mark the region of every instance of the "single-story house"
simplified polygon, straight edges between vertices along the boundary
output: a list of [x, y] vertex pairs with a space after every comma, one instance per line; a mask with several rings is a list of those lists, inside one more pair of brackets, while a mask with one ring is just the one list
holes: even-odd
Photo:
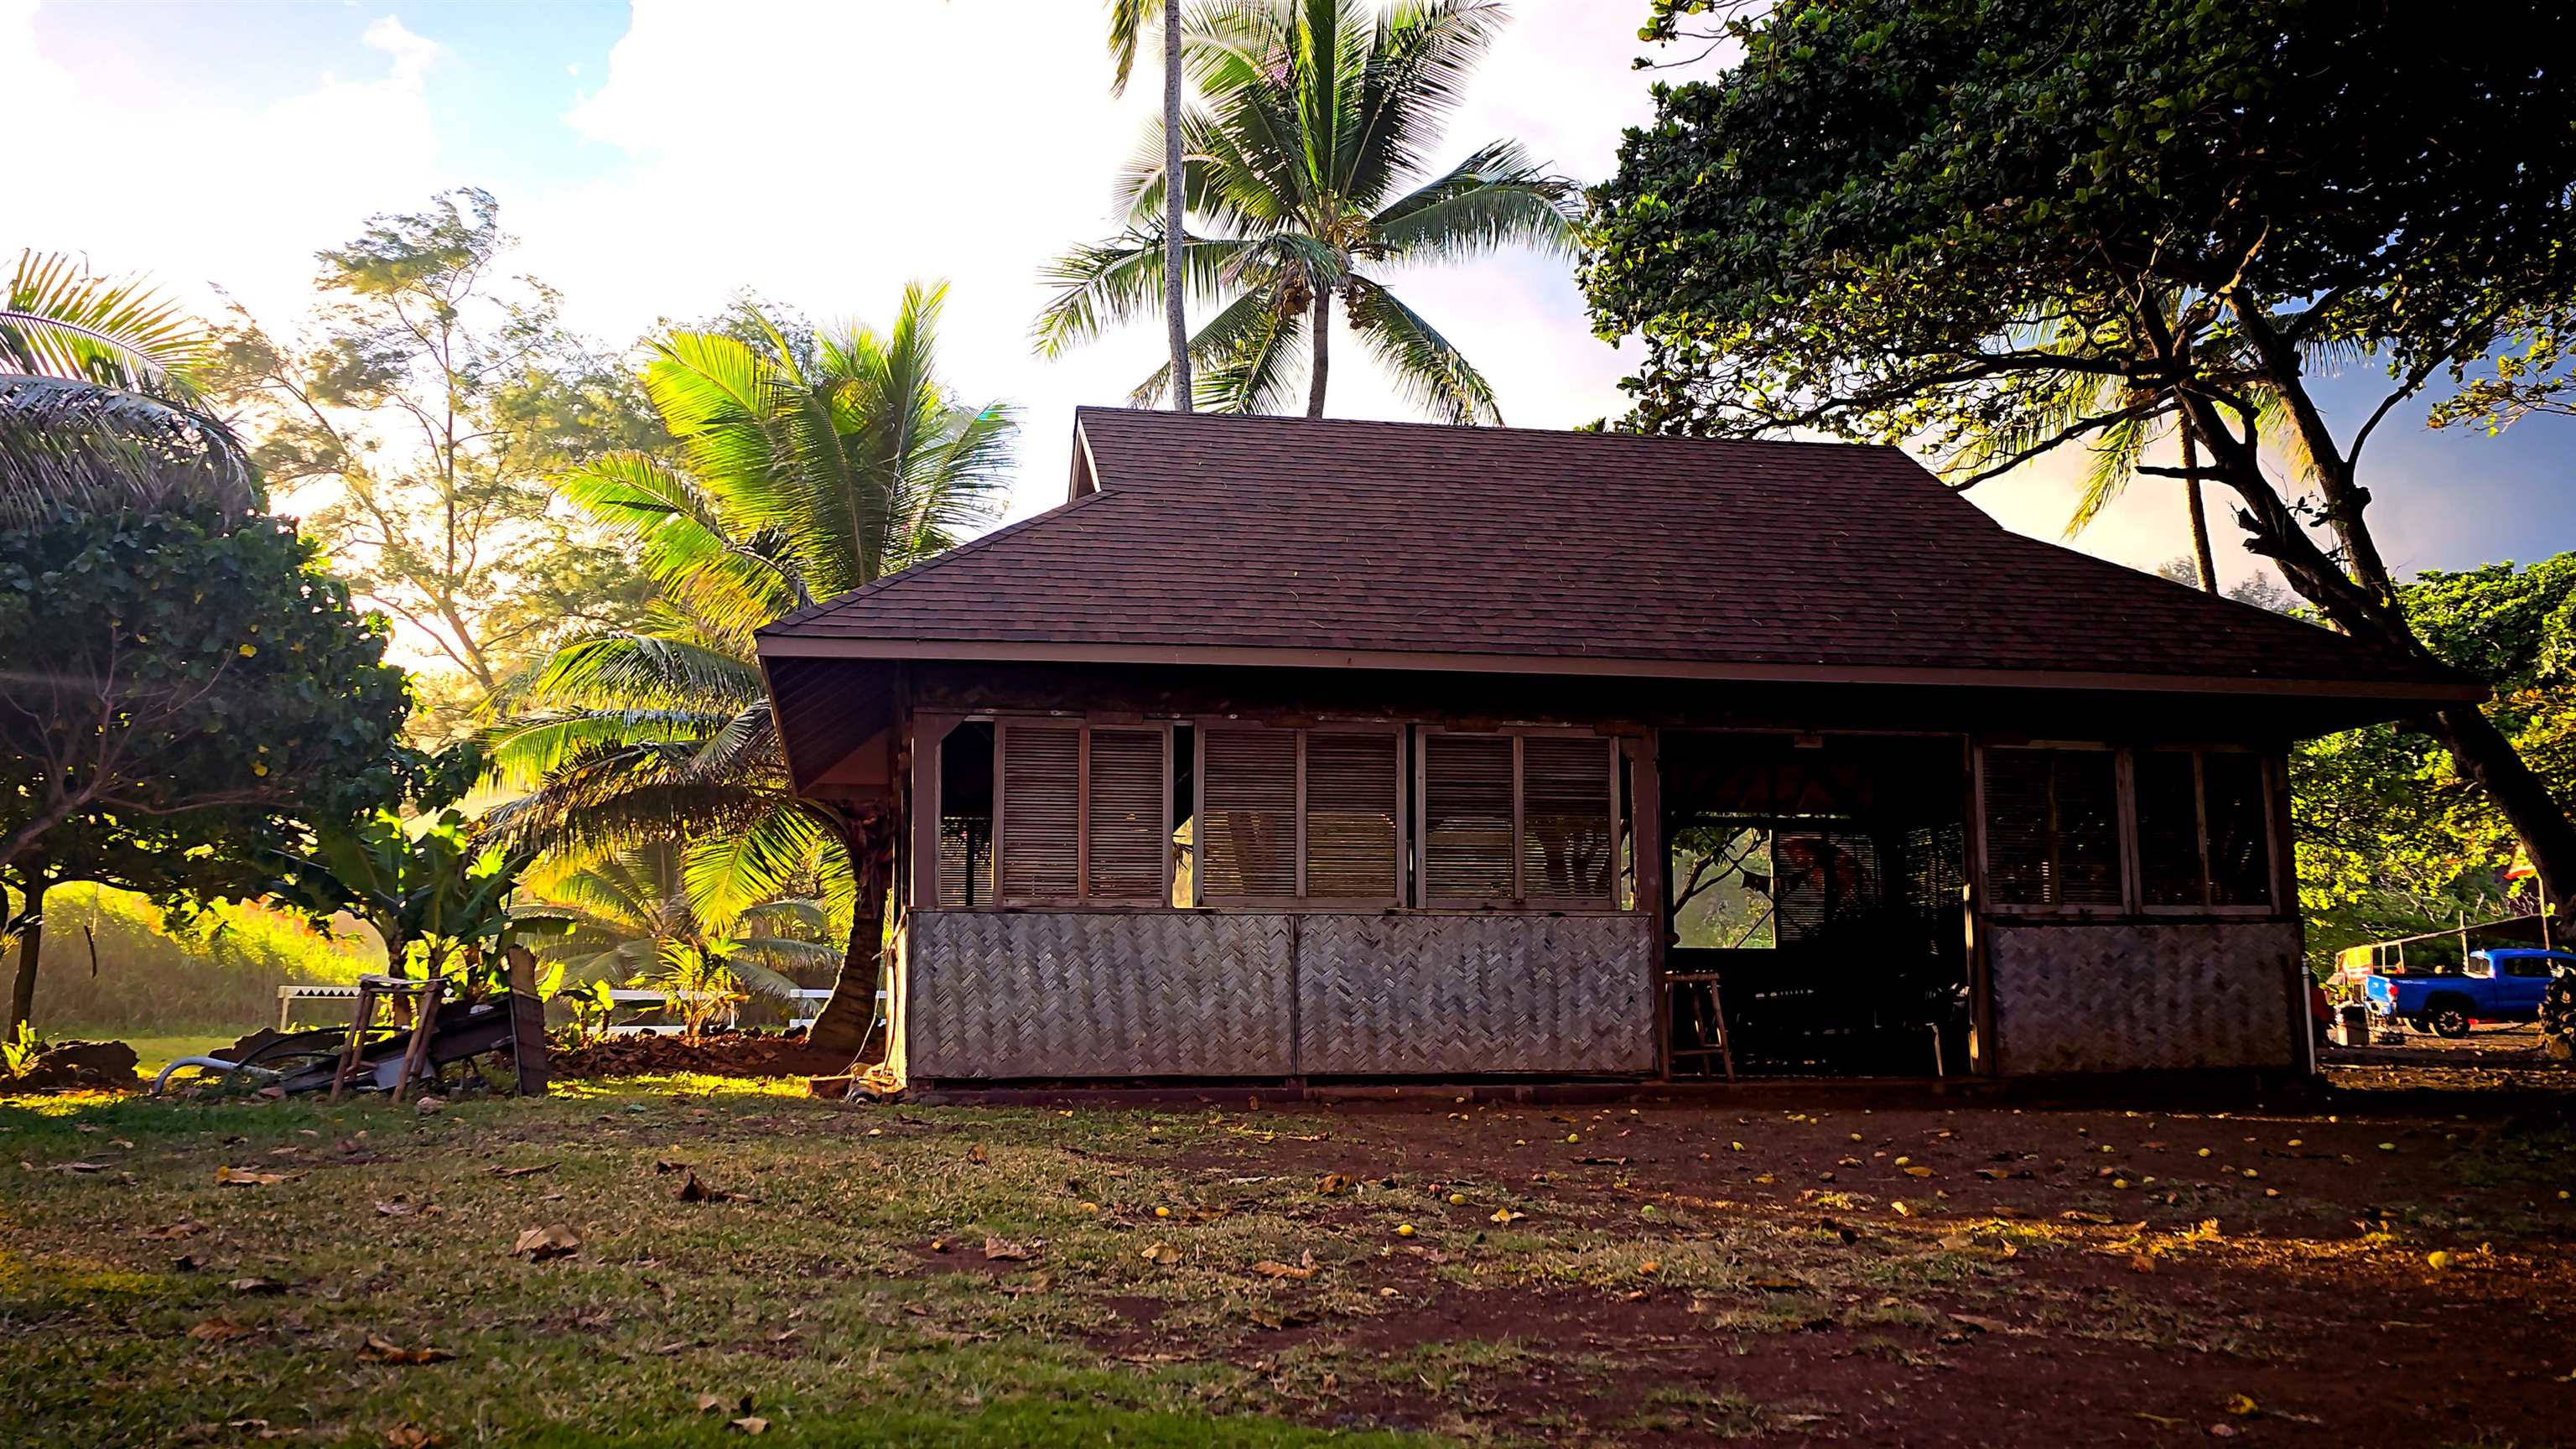
[[2483, 697], [2480, 684], [2429, 662], [2011, 532], [1893, 448], [1089, 409], [1077, 414], [1068, 502], [764, 629], [758, 641], [796, 788], [899, 818], [889, 1064], [918, 1086], [1080, 1081], [2009, 1075], [2310, 1066], [2284, 752], [2294, 739]]

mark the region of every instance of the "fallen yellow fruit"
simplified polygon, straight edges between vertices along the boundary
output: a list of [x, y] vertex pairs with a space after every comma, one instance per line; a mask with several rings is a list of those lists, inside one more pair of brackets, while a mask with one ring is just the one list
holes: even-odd
[[2447, 1269], [2453, 1265], [2454, 1256], [2446, 1250], [2435, 1250], [2427, 1255], [2427, 1265], [2438, 1271]]
[[1395, 1230], [1397, 1236], [1409, 1238], [1415, 1235], [1416, 1230], [1412, 1224], [1399, 1224]]
[[1464, 1194], [1452, 1193], [1448, 1198], [1448, 1202], [1454, 1206], [1463, 1205], [1468, 1201]]

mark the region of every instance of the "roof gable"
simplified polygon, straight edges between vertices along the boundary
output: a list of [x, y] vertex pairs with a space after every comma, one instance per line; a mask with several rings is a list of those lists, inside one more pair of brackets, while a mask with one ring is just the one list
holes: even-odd
[[1083, 408], [1077, 415], [1073, 501], [764, 629], [763, 653], [893, 657], [984, 657], [1372, 664], [1394, 667], [1853, 679], [1969, 674], [2103, 687], [2290, 685], [2428, 699], [2475, 696], [2475, 682], [2423, 661], [2009, 531], [1897, 449], [1824, 443], [1735, 441]]

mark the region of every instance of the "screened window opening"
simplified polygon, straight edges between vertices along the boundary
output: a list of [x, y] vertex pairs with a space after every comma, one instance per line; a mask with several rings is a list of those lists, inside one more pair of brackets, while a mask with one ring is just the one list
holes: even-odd
[[1401, 897], [1398, 816], [1400, 777], [1399, 738], [1392, 730], [1293, 729], [1210, 725], [1201, 730], [1194, 847], [1200, 900], [1211, 904], [1321, 902], [1391, 906]]
[[2151, 908], [2260, 907], [2272, 903], [2269, 808], [2262, 757], [2241, 751], [2141, 750], [2136, 757], [2136, 791], [2143, 904]]
[[1008, 901], [1072, 900], [1078, 896], [1079, 862], [1081, 726], [1009, 722], [1000, 727], [1001, 774], [1000, 897]]
[[1426, 734], [1422, 736], [1421, 786], [1423, 891], [1426, 904], [1495, 904], [1518, 900], [1570, 906], [1610, 906], [1616, 899], [1618, 851], [1614, 742], [1595, 736]]
[[1984, 784], [1989, 888], [1998, 904], [2031, 907], [2120, 909], [2125, 903], [2121, 861], [2117, 758], [2113, 750], [2000, 746], [1986, 751]]
[[1166, 792], [1166, 739], [1163, 729], [1095, 726], [1088, 731], [1084, 897], [1088, 900], [1163, 903], [1169, 850]]
[[976, 721], [955, 726], [939, 746], [937, 905], [943, 909], [977, 909], [993, 905], [993, 803], [995, 732], [992, 723]]

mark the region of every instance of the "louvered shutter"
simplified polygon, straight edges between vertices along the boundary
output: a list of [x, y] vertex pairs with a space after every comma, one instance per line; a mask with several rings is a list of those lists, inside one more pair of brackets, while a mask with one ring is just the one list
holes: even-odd
[[1089, 731], [1089, 751], [1085, 896], [1092, 901], [1159, 903], [1164, 899], [1164, 871], [1169, 835], [1165, 820], [1165, 736], [1159, 728], [1142, 729], [1095, 726]]
[[1000, 870], [1002, 899], [1011, 902], [1072, 900], [1077, 894], [1081, 728], [1077, 726], [1011, 723], [1001, 728]]
[[1514, 740], [1508, 737], [1425, 732], [1422, 737], [1422, 865], [1425, 903], [1493, 903], [1507, 901], [1514, 895]]
[[1296, 898], [1298, 736], [1296, 731], [1213, 727], [1201, 731], [1202, 768], [1197, 783], [1196, 867], [1200, 874], [1199, 893], [1205, 901], [1282, 901]]
[[1613, 819], [1611, 743], [1601, 738], [1530, 736], [1521, 739], [1522, 802], [1521, 893], [1526, 899], [1604, 904], [1611, 894], [1616, 844]]
[[1394, 734], [1309, 731], [1305, 741], [1305, 897], [1312, 900], [1393, 903], [1398, 896], [1397, 789], [1397, 739]]

